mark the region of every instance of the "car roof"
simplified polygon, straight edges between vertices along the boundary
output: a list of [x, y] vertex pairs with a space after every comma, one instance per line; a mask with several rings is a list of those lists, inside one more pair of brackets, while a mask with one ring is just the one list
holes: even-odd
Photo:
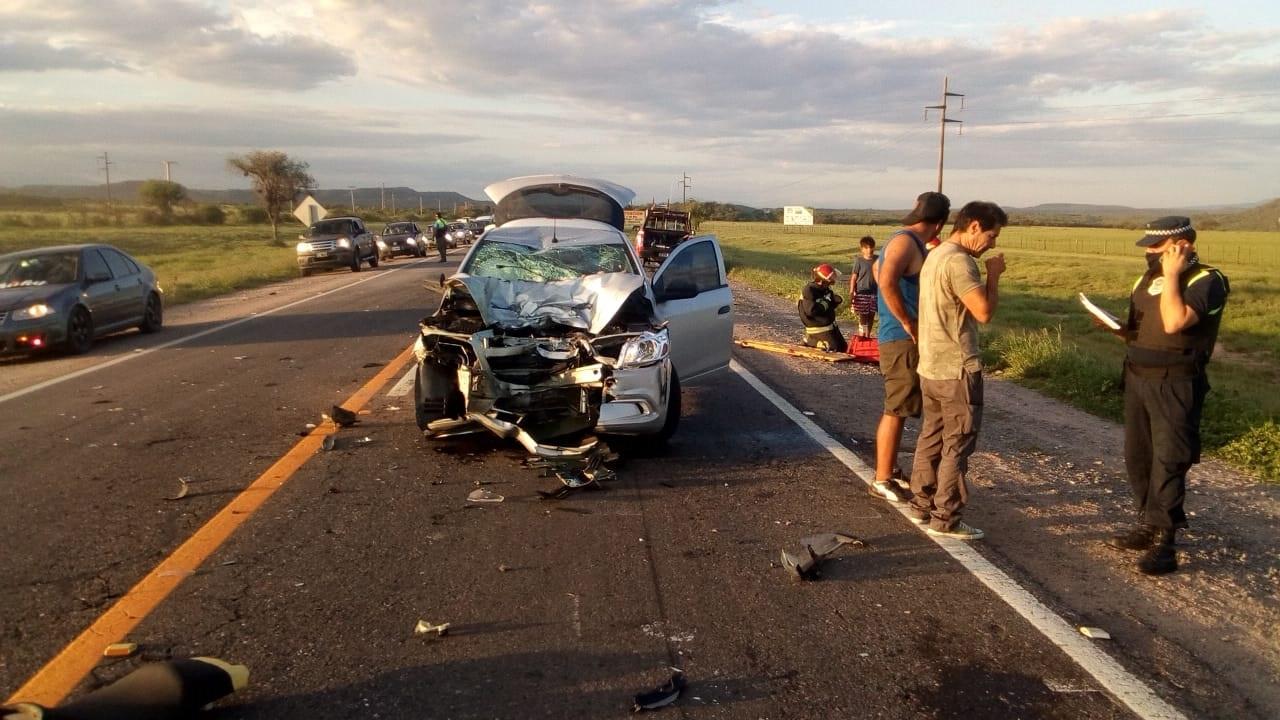
[[6, 258], [11, 256], [41, 254], [47, 254], [67, 252], [78, 252], [83, 250], [93, 248], [107, 248], [115, 250], [119, 252], [124, 252], [113, 246], [101, 243], [87, 243], [83, 244], [73, 244], [54, 246], [31, 248], [9, 252], [10, 253], [0, 254], [0, 258]]

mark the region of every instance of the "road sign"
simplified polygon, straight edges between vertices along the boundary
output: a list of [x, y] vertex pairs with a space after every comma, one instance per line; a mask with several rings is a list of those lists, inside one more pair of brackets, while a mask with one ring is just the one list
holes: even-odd
[[784, 209], [783, 221], [784, 225], [814, 225], [813, 211], [807, 207], [799, 206], [785, 206]]
[[294, 209], [293, 215], [299, 219], [303, 224], [309, 226], [322, 219], [327, 216], [327, 210], [317, 202], [313, 196], [309, 195]]

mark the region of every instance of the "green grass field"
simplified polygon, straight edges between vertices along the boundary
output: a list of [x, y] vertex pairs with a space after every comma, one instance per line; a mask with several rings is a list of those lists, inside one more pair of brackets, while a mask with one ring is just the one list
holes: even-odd
[[156, 273], [165, 292], [167, 305], [180, 304], [257, 286], [297, 275], [297, 269], [292, 239], [297, 235], [297, 224], [281, 226], [281, 237], [286, 243], [285, 247], [272, 247], [270, 225], [224, 226], [190, 226], [103, 228], [0, 228], [0, 254], [28, 248], [75, 243], [101, 242], [115, 246], [137, 257]]
[[[1008, 261], [997, 317], [983, 333], [988, 363], [1006, 376], [1099, 415], [1119, 420], [1121, 406], [1118, 385], [1123, 346], [1112, 336], [1093, 327], [1075, 297], [1081, 291], [1121, 316], [1127, 306], [1128, 288], [1145, 267], [1140, 250], [1133, 245], [1140, 233], [1122, 230], [1063, 228], [1011, 227], [1003, 231], [998, 244]], [[1265, 389], [1280, 385], [1280, 281], [1273, 276], [1280, 267], [1280, 237], [1277, 233], [1205, 231], [1196, 244], [1204, 261], [1219, 267], [1230, 277], [1232, 291], [1220, 335], [1221, 347], [1210, 368], [1212, 388], [1202, 429], [1209, 450], [1264, 478], [1280, 481], [1280, 393]], [[859, 238], [866, 233], [882, 243], [893, 229], [882, 226], [822, 226], [790, 228], [764, 223], [705, 222], [699, 231], [719, 235], [733, 278], [779, 296], [796, 299], [814, 264], [831, 261], [847, 273]]]

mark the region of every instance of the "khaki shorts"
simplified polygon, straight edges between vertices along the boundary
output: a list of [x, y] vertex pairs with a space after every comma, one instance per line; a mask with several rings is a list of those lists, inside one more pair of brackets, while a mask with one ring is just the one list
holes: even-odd
[[918, 349], [915, 343], [910, 340], [899, 340], [879, 344], [880, 366], [884, 379], [885, 393], [884, 414], [903, 418], [920, 416], [922, 404], [919, 377], [917, 371], [919, 360]]

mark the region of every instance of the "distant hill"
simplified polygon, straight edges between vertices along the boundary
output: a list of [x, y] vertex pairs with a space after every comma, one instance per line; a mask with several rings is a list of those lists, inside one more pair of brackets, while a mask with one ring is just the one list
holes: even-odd
[[[1211, 219], [1219, 229], [1230, 230], [1266, 230], [1273, 231], [1280, 230], [1280, 197], [1258, 206], [1248, 209], [1235, 212], [1225, 212], [1214, 215]], [[1206, 222], [1202, 220], [1199, 224], [1203, 227], [1207, 227]]]
[[[385, 188], [386, 208], [392, 207], [417, 210], [420, 196], [423, 209], [441, 209], [450, 213], [455, 205], [490, 208], [492, 204], [486, 200], [475, 200], [453, 191], [418, 191], [409, 187]], [[0, 189], [0, 194], [47, 201], [54, 200], [68, 201], [73, 200], [106, 201], [106, 185], [27, 185], [15, 188]], [[368, 208], [382, 207], [384, 189], [376, 187], [348, 189], [320, 189], [312, 192], [318, 201], [332, 211], [340, 212], [343, 206], [349, 207], [353, 191], [357, 206]], [[196, 203], [253, 204], [258, 201], [252, 191], [245, 189], [215, 190], [188, 188], [188, 194]], [[112, 198], [120, 202], [136, 202], [142, 181], [122, 181], [111, 185]]]

